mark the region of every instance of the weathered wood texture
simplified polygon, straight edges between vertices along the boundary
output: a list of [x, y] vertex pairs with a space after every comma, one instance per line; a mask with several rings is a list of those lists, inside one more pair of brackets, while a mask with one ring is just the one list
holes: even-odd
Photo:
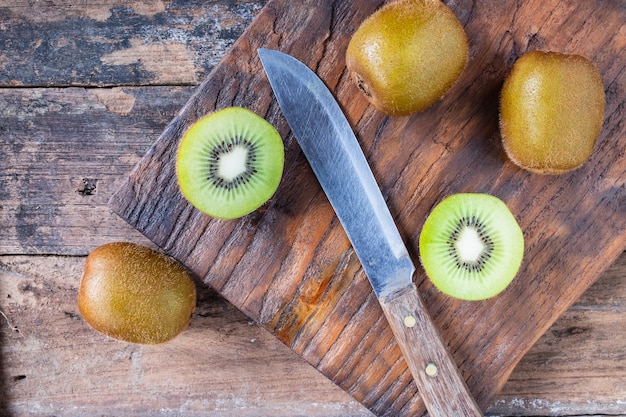
[[[83, 257], [64, 257], [2, 256], [0, 260], [0, 309], [9, 321], [0, 316], [0, 416], [120, 416], [143, 415], [166, 416], [269, 416], [372, 417], [371, 413], [217, 294], [203, 286], [199, 286], [199, 303], [189, 328], [170, 343], [156, 347], [131, 345], [112, 340], [90, 329], [78, 314], [75, 299], [84, 261]], [[488, 415], [507, 416], [626, 415], [626, 387], [623, 382], [626, 377], [626, 259], [625, 255], [552, 326], [519, 363], [501, 393], [488, 409]]]
[[[349, 37], [364, 18], [380, 6], [380, 1], [354, 3], [345, 1], [270, 1], [144, 158], [112, 202], [113, 209], [164, 250], [173, 255], [252, 319], [259, 322], [306, 360], [378, 415], [418, 415], [424, 412], [423, 403], [349, 243], [281, 117], [255, 52], [258, 46], [274, 48], [291, 53], [315, 69], [333, 91], [355, 129], [412, 255], [417, 259], [417, 242], [421, 226], [431, 208], [446, 195], [456, 192], [485, 192], [501, 197], [518, 218], [526, 237], [526, 258], [519, 275], [506, 292], [493, 299], [476, 303], [459, 302], [437, 293], [419, 269], [415, 279], [440, 330], [478, 403], [485, 408], [505, 383], [517, 361], [548, 328], [621, 253], [626, 245], [626, 181], [624, 108], [626, 75], [624, 3], [617, 2], [581, 2], [567, 5], [557, 2], [463, 2], [450, 5], [464, 24], [472, 43], [470, 61], [456, 88], [428, 111], [410, 118], [387, 119], [369, 107], [347, 75], [343, 59]], [[560, 177], [525, 173], [507, 161], [498, 142], [497, 99], [502, 80], [514, 60], [526, 51], [540, 48], [587, 55], [598, 68], [607, 89], [607, 109], [603, 132], [594, 154], [583, 169]], [[284, 180], [268, 207], [237, 222], [212, 220], [192, 208], [179, 193], [173, 164], [179, 137], [190, 124], [212, 110], [232, 105], [248, 107], [271, 121], [285, 137], [286, 163]]]
[[[139, 346], [116, 341], [91, 330], [80, 317], [75, 300], [84, 262], [84, 258], [64, 257], [19, 257], [0, 257], [0, 308], [9, 321], [0, 316], [1, 377], [0, 416], [54, 415], [59, 416], [135, 416], [139, 415], [240, 417], [245, 416], [365, 416], [369, 414], [365, 408], [327, 380], [273, 337], [205, 286], [199, 286], [198, 304], [189, 328], [170, 343], [159, 346]], [[18, 328], [12, 331], [7, 323]]]
[[139, 234], [106, 208], [106, 201], [190, 96], [195, 85], [206, 76], [263, 5], [263, 1], [241, 1], [186, 2], [142, 2], [106, 1], [97, 3], [61, 1], [39, 3], [16, 1], [0, 1], [0, 87], [0, 147], [2, 162], [0, 173], [0, 253], [83, 254], [112, 238], [136, 238]]
[[[535, 415], [539, 416], [579, 414], [598, 415], [626, 415], [626, 389], [626, 303], [626, 253], [567, 311], [561, 316], [520, 361], [498, 398], [490, 408], [490, 412], [502, 415]], [[548, 395], [536, 395], [537, 389]], [[603, 341], [610, 342], [606, 346]]]
[[133, 1], [107, 0], [96, 2], [61, 0], [50, 2], [3, 0], [0, 4], [0, 84], [12, 86], [54, 86], [187, 85], [195, 85], [204, 78], [221, 57], [223, 53], [238, 37], [265, 2], [261, 0], [205, 1], [170, 1], [150, 0], [143, 2]]
[[[75, 293], [84, 259], [64, 255], [83, 255], [96, 246], [114, 240], [150, 241], [110, 212], [105, 203], [195, 90], [194, 84], [205, 78], [265, 1], [147, 2], [34, 2], [0, 1], [0, 304], [0, 309], [20, 331], [12, 331], [0, 315], [0, 415], [110, 415], [364, 416], [370, 413], [216, 294], [199, 285], [202, 297], [190, 329], [172, 344], [159, 349], [125, 345], [102, 337], [88, 328], [75, 311]], [[488, 413], [499, 415], [626, 415], [624, 355], [626, 254], [550, 328], [521, 361]], [[469, 1], [454, 8], [476, 38], [471, 65], [487, 65], [482, 79], [492, 90], [472, 102], [493, 115], [497, 89], [506, 66], [489, 53], [494, 45], [507, 66], [526, 46], [560, 45], [577, 51], [587, 39], [612, 33], [612, 45], [624, 45], [624, 3], [601, 0], [595, 14], [565, 17], [561, 11], [581, 5], [523, 5], [537, 11], [534, 17], [496, 6], [490, 20], [512, 29], [504, 36], [489, 38], [471, 17], [473, 8]], [[326, 300], [311, 286], [301, 288], [297, 314], [314, 313]], [[623, 110], [624, 80], [619, 77], [607, 87], [614, 115]], [[308, 215], [311, 222], [331, 221], [322, 196], [316, 194]], [[336, 223], [324, 240], [329, 247], [315, 259], [333, 258], [334, 238], [344, 250], [346, 243]], [[479, 141], [479, 149], [498, 145], [494, 126], [488, 123], [485, 135], [462, 131]], [[608, 65], [611, 55], [605, 47], [597, 53], [595, 62], [603, 63], [605, 80], [619, 72]], [[403, 205], [401, 190], [393, 191], [391, 180], [385, 186], [394, 212]], [[444, 156], [458, 151], [466, 139], [440, 140]], [[299, 233], [293, 255], [309, 251], [308, 228]], [[342, 261], [344, 275], [358, 270], [358, 262], [347, 254]], [[615, 133], [624, 136], [620, 118], [609, 118]], [[593, 189], [607, 187], [614, 173], [609, 171]], [[522, 192], [534, 191], [527, 176], [521, 176]], [[245, 236], [247, 226], [257, 227], [253, 218], [236, 229]], [[377, 362], [388, 360], [390, 348], [377, 353]], [[296, 339], [287, 321], [281, 336]], [[367, 363], [350, 363], [355, 377]], [[547, 35], [557, 28], [565, 34], [555, 38]], [[608, 7], [615, 13], [609, 20], [602, 18]], [[343, 103], [359, 96], [345, 93]], [[621, 15], [622, 27], [610, 26]], [[384, 343], [368, 338], [363, 343]], [[303, 263], [293, 273], [302, 274]], [[310, 172], [302, 176], [310, 183]]]
[[[108, 110], [89, 89], [0, 89], [0, 101], [13, 104], [16, 115], [2, 120], [12, 136], [2, 136], [0, 146], [8, 147], [8, 139], [34, 148], [37, 137], [21, 126], [33, 125], [42, 112], [47, 115], [43, 125], [60, 126], [41, 136], [48, 142], [60, 141], [43, 164], [30, 163], [34, 156], [18, 150], [4, 154], [3, 160], [11, 161], [9, 177], [30, 177], [29, 181], [2, 182], [11, 194], [3, 194], [3, 208], [38, 197], [39, 211], [52, 212], [60, 201], [64, 210], [53, 217], [62, 221], [53, 228], [48, 227], [52, 216], [32, 214], [21, 217], [4, 217], [7, 226], [0, 227], [2, 240], [0, 308], [21, 331], [15, 334], [0, 320], [2, 353], [0, 357], [4, 375], [0, 397], [6, 399], [12, 415], [88, 415], [98, 409], [96, 399], [104, 394], [107, 409], [119, 416], [124, 410], [115, 407], [121, 397], [128, 398], [123, 407], [131, 414], [145, 410], [147, 398], [154, 398], [159, 392], [168, 398], [164, 409], [179, 410], [181, 416], [201, 413], [200, 407], [183, 408], [189, 398], [204, 399], [209, 410], [217, 403], [215, 415], [315, 415], [340, 416], [369, 414], [333, 389], [277, 341], [271, 341], [267, 332], [263, 349], [247, 348], [246, 340], [259, 339], [259, 326], [250, 326], [250, 320], [209, 291], [193, 321], [194, 333], [190, 339], [184, 374], [189, 380], [189, 391], [171, 390], [154, 378], [129, 385], [140, 374], [157, 369], [164, 382], [181, 375], [179, 362], [162, 360], [170, 356], [154, 351], [136, 367], [118, 361], [130, 347], [96, 335], [78, 318], [75, 304], [76, 290], [82, 270], [83, 258], [26, 256], [6, 256], [10, 253], [28, 254], [42, 252], [54, 254], [86, 253], [95, 245], [117, 240], [148, 241], [107, 210], [106, 202], [150, 144], [191, 94], [188, 88], [151, 87], [123, 89], [135, 97], [152, 96], [152, 106], [138, 104], [125, 116], [110, 106]], [[520, 362], [492, 409], [496, 414], [542, 415], [591, 414], [626, 414], [625, 394], [619, 390], [626, 375], [624, 364], [626, 317], [626, 254], [546, 333]], [[72, 120], [102, 120], [102, 129], [70, 140], [67, 107], [62, 102], [82, 103], [83, 118], [74, 116]], [[65, 148], [75, 146], [75, 168], [66, 166], [67, 175], [78, 174], [70, 188], [57, 179]], [[105, 164], [91, 164], [89, 171], [97, 178], [96, 189], [84, 190], [82, 167], [89, 158], [109, 161]], [[75, 355], [68, 334], [75, 334], [85, 341], [81, 349], [98, 349], [97, 360], [86, 354]], [[126, 131], [133, 148], [124, 147], [113, 159], [110, 154], [117, 151], [113, 133]], [[22, 237], [29, 245], [18, 245], [14, 227], [32, 226], [36, 232]], [[49, 196], [28, 195], [32, 182], [48, 184]], [[95, 390], [95, 375], [109, 368], [106, 387]], [[46, 387], [47, 403], [42, 406], [35, 387]], [[60, 390], [69, 380], [76, 395]], [[90, 137], [113, 137], [111, 145], [98, 141]], [[36, 96], [40, 113], [28, 111]], [[202, 308], [213, 310], [210, 321], [203, 316]], [[204, 345], [217, 352], [206, 359]], [[291, 397], [288, 387], [297, 387], [298, 398]], [[103, 361], [96, 370], [90, 361]], [[237, 350], [231, 345], [230, 338], [236, 337]], [[40, 357], [43, 344], [49, 354]], [[100, 93], [117, 95], [105, 88]], [[92, 222], [88, 219], [111, 219], [106, 221]], [[114, 171], [109, 167], [124, 162]], [[70, 325], [68, 332], [57, 331]]]
[[162, 130], [191, 94], [191, 87], [120, 87], [99, 89], [71, 88], [21, 88], [0, 90], [0, 119], [2, 167], [0, 171], [0, 228], [2, 235], [1, 252], [5, 254], [47, 254], [84, 255], [97, 246], [111, 240], [136, 238], [139, 234], [107, 208], [107, 201]]

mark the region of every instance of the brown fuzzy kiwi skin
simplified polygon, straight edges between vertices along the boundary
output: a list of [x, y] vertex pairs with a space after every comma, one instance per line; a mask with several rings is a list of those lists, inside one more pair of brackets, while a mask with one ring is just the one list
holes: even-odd
[[160, 344], [171, 340], [185, 329], [189, 323], [196, 304], [196, 289], [193, 281], [185, 269], [174, 260], [148, 247], [128, 242], [113, 242], [101, 246], [93, 250], [86, 259], [78, 294], [78, 309], [84, 320], [94, 329], [112, 338], [135, 344]]
[[591, 155], [601, 131], [604, 117], [605, 96], [601, 76], [591, 62], [580, 55], [559, 53], [550, 51], [532, 51], [525, 54], [516, 61], [506, 78], [501, 91], [499, 123], [503, 147], [508, 157], [515, 165], [534, 173], [548, 175], [557, 175], [581, 168]]
[[350, 40], [346, 53], [346, 65], [351, 77], [373, 106], [382, 113], [391, 116], [406, 116], [423, 111], [442, 98], [455, 84], [466, 66], [469, 54], [469, 45], [467, 36], [463, 27], [454, 14], [445, 4], [438, 0], [398, 0], [386, 4], [371, 15], [361, 24]]

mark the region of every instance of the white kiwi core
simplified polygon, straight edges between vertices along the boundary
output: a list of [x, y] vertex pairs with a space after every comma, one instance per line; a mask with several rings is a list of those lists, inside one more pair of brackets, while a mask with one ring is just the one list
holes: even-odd
[[247, 162], [248, 156], [248, 149], [243, 146], [237, 146], [228, 152], [221, 155], [218, 162], [218, 176], [227, 181], [232, 181], [246, 172], [248, 164]]
[[193, 123], [184, 134], [179, 144], [176, 161], [176, 172], [181, 193], [195, 208], [208, 215], [224, 219], [234, 219], [245, 216], [265, 204], [276, 191], [281, 180], [284, 163], [284, 147], [282, 138], [276, 129], [267, 121], [252, 111], [242, 107], [228, 107], [214, 112]]
[[503, 201], [493, 195], [474, 193], [458, 193], [447, 197], [435, 207], [427, 218], [420, 234], [419, 247], [421, 262], [427, 275], [435, 286], [443, 293], [453, 297], [465, 300], [482, 300], [495, 296], [506, 288], [517, 274], [524, 256], [524, 235], [515, 217]]
[[473, 228], [469, 227], [465, 227], [458, 239], [455, 246], [461, 261], [469, 263], [473, 263], [478, 261], [485, 249], [485, 246], [477, 231]]

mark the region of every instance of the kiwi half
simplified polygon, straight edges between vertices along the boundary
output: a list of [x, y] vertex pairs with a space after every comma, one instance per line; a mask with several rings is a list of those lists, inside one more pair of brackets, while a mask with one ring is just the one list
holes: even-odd
[[428, 217], [420, 234], [419, 245], [420, 258], [427, 275], [438, 289], [449, 296], [465, 300], [481, 300], [493, 297], [505, 289], [517, 274], [524, 254], [524, 237], [521, 229], [512, 213], [503, 201], [493, 195], [473, 193], [460, 193], [448, 197], [436, 206]]
[[270, 199], [275, 192], [281, 180], [284, 163], [284, 148], [281, 136], [270, 123], [250, 110], [239, 107], [230, 107], [208, 115], [193, 124], [186, 132], [180, 142], [177, 154], [176, 167], [177, 177], [182, 194], [193, 206], [204, 213], [217, 218], [232, 219], [241, 217], [257, 209]]

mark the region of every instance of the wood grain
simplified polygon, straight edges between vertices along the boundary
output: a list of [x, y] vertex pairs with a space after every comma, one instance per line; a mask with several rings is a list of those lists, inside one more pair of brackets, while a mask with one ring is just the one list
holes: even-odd
[[84, 255], [94, 248], [113, 239], [136, 239], [139, 234], [111, 212], [107, 206], [107, 201], [162, 130], [192, 93], [190, 87], [121, 87], [97, 89], [71, 88], [28, 88], [0, 89], [0, 130], [2, 134], [0, 153], [4, 162], [0, 174], [0, 228], [2, 232], [1, 252], [5, 254], [51, 254]]
[[[581, 408], [574, 414], [605, 415], [622, 415], [626, 414], [621, 408], [626, 398], [626, 387], [623, 383], [624, 377], [622, 373], [626, 371], [626, 346], [607, 350], [599, 340], [612, 340], [618, 343], [626, 342], [626, 325], [615, 321], [626, 320], [626, 280], [621, 269], [626, 261], [625, 253], [573, 306], [557, 320], [529, 351], [516, 367], [498, 398], [490, 408], [490, 412], [502, 415], [567, 415], [570, 403], [579, 403]], [[530, 392], [537, 389], [550, 394], [542, 396]]]
[[[334, 92], [355, 129], [413, 256], [420, 227], [431, 208], [447, 194], [464, 191], [487, 192], [503, 199], [518, 218], [527, 239], [526, 260], [517, 279], [503, 296], [480, 303], [460, 303], [437, 294], [420, 270], [415, 278], [426, 302], [480, 406], [486, 406], [500, 390], [517, 362], [539, 337], [622, 252], [626, 244], [624, 207], [626, 168], [621, 157], [625, 151], [623, 117], [625, 60], [620, 52], [624, 39], [624, 5], [618, 2], [578, 3], [569, 7], [561, 3], [470, 2], [452, 5], [472, 40], [470, 62], [455, 89], [429, 110], [412, 118], [386, 119], [369, 107], [344, 72], [343, 55], [349, 35], [381, 2], [361, 2], [356, 10], [350, 2], [298, 2], [298, 7], [271, 0], [150, 150], [112, 202], [113, 209], [164, 250], [180, 260], [248, 316], [261, 323], [296, 352], [374, 412], [381, 415], [413, 415], [423, 413], [423, 405], [351, 248], [285, 126], [261, 71], [254, 49], [261, 46], [288, 51], [316, 70]], [[520, 170], [507, 161], [497, 140], [497, 93], [510, 64], [525, 51], [539, 48], [573, 52], [588, 56], [601, 72], [607, 93], [606, 123], [595, 153], [582, 170], [559, 177], [533, 175]], [[275, 124], [285, 139], [287, 161], [284, 180], [269, 206], [237, 222], [214, 221], [193, 210], [179, 194], [172, 164], [178, 137], [193, 121], [216, 108], [234, 105], [249, 107]], [[425, 138], [415, 132], [429, 132]]]
[[223, 50], [231, 46], [265, 2], [260, 0], [248, 0], [197, 2], [183, 2], [152, 0], [141, 2], [131, 2], [116, 0], [93, 2], [62, 0], [51, 2], [29, 2], [6, 0], [0, 5], [0, 39], [3, 45], [0, 55], [0, 84], [14, 86], [80, 86], [197, 85], [219, 61]]
[[[205, 416], [234, 417], [250, 416], [291, 417], [299, 416], [350, 417], [372, 417], [371, 413], [271, 335], [206, 286], [199, 285], [198, 307], [187, 330], [171, 343], [157, 347], [130, 345], [107, 338], [91, 329], [79, 315], [75, 301], [85, 257], [6, 255], [0, 257], [0, 308], [15, 331], [0, 317], [0, 414], [4, 416], [93, 416], [106, 410], [109, 415]], [[623, 400], [626, 396], [624, 389], [626, 336], [626, 253], [543, 335], [518, 364], [506, 385], [486, 411], [489, 416], [539, 416], [626, 415]]]
[[482, 417], [483, 413], [472, 396], [453, 358], [433, 322], [424, 303], [421, 299], [414, 284], [379, 299], [381, 308], [393, 333], [395, 341], [400, 349], [415, 384], [430, 416], [439, 416], [444, 417], [455, 415], [470, 417]]
[[[372, 414], [218, 295], [199, 284], [202, 302], [190, 329], [165, 350], [146, 350], [103, 338], [88, 328], [75, 309], [75, 293], [84, 258], [66, 255], [84, 255], [97, 245], [114, 240], [150, 243], [124, 221], [111, 214], [105, 203], [194, 91], [194, 84], [203, 79], [227, 51], [265, 1], [160, 2], [4, 2], [0, 6], [0, 415], [21, 416], [90, 416], [105, 411], [115, 415], [246, 416], [371, 416]], [[623, 255], [533, 346], [516, 367], [501, 393], [488, 408], [488, 415], [581, 416], [581, 415], [625, 415], [626, 255]], [[598, 9], [588, 18], [582, 13], [574, 17], [562, 13], [582, 6], [577, 1], [555, 7], [555, 2], [528, 2], [536, 14], [503, 12], [503, 5], [481, 20], [494, 25], [511, 26], [504, 36], [489, 36], [479, 30], [480, 22], [471, 19], [473, 2], [464, 2], [454, 9], [464, 23], [474, 23], [473, 65], [485, 69], [484, 80], [491, 80], [492, 93], [486, 92], [484, 102], [475, 101], [488, 120], [494, 112], [497, 87], [505, 67], [490, 54], [484, 55], [494, 45], [510, 43], [516, 33], [512, 50], [503, 47], [499, 58], [508, 63], [525, 48], [569, 45], [574, 50], [603, 36], [603, 15], [608, 9], [614, 12], [613, 19], [607, 19], [615, 45], [624, 45], [624, 30], [609, 25], [621, 15], [624, 20], [623, 2], [593, 1], [587, 7]], [[274, 284], [289, 291], [295, 284], [288, 277], [309, 268], [311, 277], [321, 270], [330, 279], [333, 266], [347, 273], [360, 267], [349, 252], [337, 263], [320, 261], [333, 258], [333, 247], [344, 253], [347, 247], [340, 228], [328, 234], [307, 235], [315, 221], [333, 222], [332, 214], [322, 207], [309, 207], [290, 259], [307, 257], [296, 265], [284, 265], [283, 280]], [[322, 316], [322, 312], [334, 300], [312, 279], [302, 283], [297, 293], [303, 297], [290, 303], [280, 317], [280, 339], [299, 341], [298, 323], [310, 317], [309, 324]], [[361, 339], [362, 346], [387, 347], [378, 334], [356, 324], [344, 330]], [[619, 77], [607, 84], [613, 114], [623, 112], [624, 81]], [[344, 365], [335, 361], [334, 370], [355, 381], [367, 365], [353, 355]], [[613, 54], [608, 46], [594, 55], [606, 68]], [[613, 134], [624, 135], [619, 121], [624, 117], [612, 116]], [[264, 310], [268, 315], [280, 297], [266, 297]], [[325, 242], [314, 255], [309, 252], [309, 244]], [[370, 358], [387, 360], [392, 348]], [[497, 148], [497, 138], [476, 136]], [[314, 204], [324, 206], [323, 195], [315, 195]], [[343, 327], [331, 319], [318, 325]], [[215, 271], [229, 267], [224, 256]], [[356, 98], [348, 92], [342, 95], [342, 103]], [[324, 349], [314, 352], [313, 346], [307, 350], [320, 358]], [[319, 361], [331, 368], [332, 357]], [[608, 186], [612, 174], [597, 187]], [[193, 68], [194, 81], [184, 69]], [[397, 384], [407, 384], [401, 373]]]
[[0, 258], [0, 309], [17, 329], [12, 331], [0, 316], [1, 377], [0, 414], [6, 416], [56, 415], [61, 416], [111, 415], [120, 416], [155, 415], [238, 417], [300, 415], [326, 417], [366, 416], [371, 415], [365, 408], [321, 375], [261, 327], [252, 322], [213, 291], [199, 285], [198, 303], [189, 327], [170, 343], [154, 346], [133, 345], [114, 340], [94, 331], [81, 318], [75, 302], [84, 263], [83, 257], [37, 257], [13, 256]]

